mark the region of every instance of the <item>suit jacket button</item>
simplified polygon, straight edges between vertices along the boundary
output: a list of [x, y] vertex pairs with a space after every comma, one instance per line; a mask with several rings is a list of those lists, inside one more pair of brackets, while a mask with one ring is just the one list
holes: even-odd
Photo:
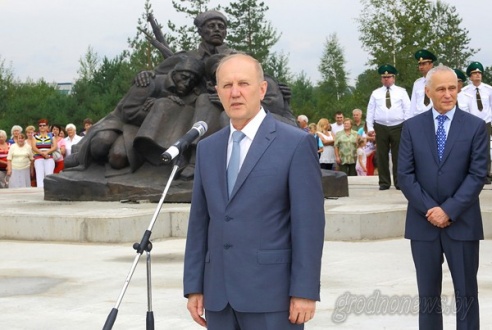
[[232, 247], [232, 245], [228, 243], [226, 244], [224, 244], [224, 249], [226, 249], [226, 250]]
[[233, 218], [229, 216], [226, 216], [225, 219], [226, 222], [228, 222], [232, 220]]

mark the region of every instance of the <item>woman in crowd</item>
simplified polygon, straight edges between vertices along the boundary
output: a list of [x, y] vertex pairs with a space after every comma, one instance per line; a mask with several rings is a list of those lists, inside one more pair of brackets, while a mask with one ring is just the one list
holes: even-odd
[[53, 153], [53, 157], [55, 162], [55, 166], [54, 173], [58, 173], [62, 171], [64, 168], [64, 157], [66, 153], [66, 143], [64, 139], [60, 134], [62, 131], [62, 127], [59, 125], [54, 124], [56, 125], [52, 125], [51, 131], [53, 136], [54, 141], [56, 141], [57, 146], [57, 150]]
[[45, 119], [41, 119], [38, 121], [39, 133], [34, 136], [31, 146], [33, 150], [34, 156], [34, 166], [36, 174], [36, 179], [37, 187], [44, 187], [44, 180], [45, 176], [49, 175], [54, 173], [55, 163], [53, 159], [52, 153], [57, 150], [57, 145], [51, 135], [48, 131], [48, 121]]
[[31, 145], [35, 134], [35, 127], [31, 125], [25, 128], [26, 138], [26, 142], [30, 145]]
[[[26, 138], [26, 143], [30, 146], [32, 146], [32, 141], [34, 141], [35, 129], [35, 127], [31, 125], [25, 128]], [[35, 169], [31, 175], [31, 187], [36, 187], [36, 184]]]
[[8, 142], [11, 144], [17, 143], [17, 139], [19, 134], [22, 133], [22, 127], [18, 125], [14, 125], [11, 129], [11, 137]]
[[11, 146], [7, 158], [8, 162], [7, 171], [7, 175], [10, 176], [9, 184], [9, 188], [16, 188], [31, 187], [31, 176], [34, 172], [33, 163], [33, 154], [31, 146], [26, 141], [26, 136], [21, 132], [17, 137], [17, 142]]
[[[60, 127], [60, 130], [58, 136], [63, 139], [68, 136], [67, 135], [67, 134], [64, 127]], [[66, 152], [64, 155], [65, 157]]]
[[7, 135], [5, 131], [4, 130], [0, 130], [0, 188], [5, 188], [7, 185], [7, 157], [9, 150], [10, 145], [7, 141]]
[[357, 142], [358, 136], [357, 132], [352, 130], [352, 119], [346, 118], [343, 122], [344, 129], [336, 134], [335, 143], [335, 150], [336, 160], [339, 165], [340, 171], [345, 172], [349, 176], [356, 176], [356, 160]]
[[319, 160], [321, 169], [334, 170], [334, 165], [336, 161], [334, 146], [335, 138], [331, 130], [331, 125], [327, 118], [321, 118], [318, 122], [317, 127], [318, 125], [318, 135], [323, 144], [323, 152], [322, 152]]

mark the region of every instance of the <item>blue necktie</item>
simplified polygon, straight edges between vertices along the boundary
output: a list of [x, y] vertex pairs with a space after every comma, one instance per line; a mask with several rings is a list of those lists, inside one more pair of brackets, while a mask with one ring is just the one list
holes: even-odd
[[232, 133], [232, 137], [233, 143], [232, 150], [227, 171], [228, 189], [229, 196], [230, 196], [235, 184], [238, 175], [240, 162], [240, 142], [245, 136], [244, 132], [239, 131], [235, 131]]
[[436, 133], [437, 144], [438, 154], [439, 160], [441, 161], [443, 156], [446, 140], [446, 132], [444, 128], [444, 122], [449, 118], [445, 115], [438, 115], [437, 117], [438, 123], [438, 127]]

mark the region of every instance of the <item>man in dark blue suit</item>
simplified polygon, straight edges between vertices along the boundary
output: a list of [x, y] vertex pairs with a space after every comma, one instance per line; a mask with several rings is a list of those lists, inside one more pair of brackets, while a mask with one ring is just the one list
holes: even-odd
[[459, 109], [456, 105], [457, 91], [457, 77], [452, 69], [441, 65], [428, 72], [425, 91], [433, 103], [433, 108], [406, 121], [403, 126], [399, 157], [398, 182], [408, 202], [405, 237], [411, 240], [411, 248], [416, 270], [419, 295], [419, 329], [439, 330], [443, 328], [441, 304], [442, 264], [445, 256], [452, 276], [455, 293], [457, 329], [479, 329], [479, 309], [477, 275], [479, 264], [479, 240], [483, 239], [483, 228], [479, 200], [479, 196], [484, 184], [487, 172], [487, 131], [484, 121]]
[[[317, 150], [312, 136], [295, 127], [276, 120], [260, 103], [266, 92], [267, 86], [260, 64], [251, 57], [237, 53], [223, 59], [217, 70], [217, 92], [230, 121], [230, 125], [198, 143], [193, 193], [185, 255], [184, 278], [184, 293], [188, 300], [188, 309], [193, 319], [199, 324], [213, 330], [277, 330], [300, 329], [314, 316], [316, 303], [319, 299], [321, 260], [324, 237], [324, 202]], [[234, 167], [239, 168], [237, 176], [232, 175]]]

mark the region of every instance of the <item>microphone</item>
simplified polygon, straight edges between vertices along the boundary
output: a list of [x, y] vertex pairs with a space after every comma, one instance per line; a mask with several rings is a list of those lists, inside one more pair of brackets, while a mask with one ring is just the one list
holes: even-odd
[[165, 164], [169, 163], [177, 156], [188, 148], [189, 144], [199, 137], [204, 135], [208, 128], [207, 122], [202, 121], [198, 121], [200, 122], [195, 123], [191, 129], [183, 136], [164, 152], [161, 156], [161, 158]]

